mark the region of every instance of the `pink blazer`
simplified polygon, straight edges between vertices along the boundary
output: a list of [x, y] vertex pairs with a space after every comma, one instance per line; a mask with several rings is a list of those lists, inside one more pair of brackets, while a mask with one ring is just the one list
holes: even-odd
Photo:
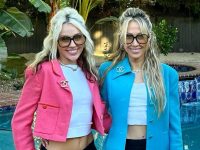
[[[66, 141], [66, 137], [68, 130], [70, 121], [70, 117], [72, 112], [72, 94], [68, 85], [67, 80], [64, 76], [62, 72], [61, 68], [57, 60], [53, 60], [51, 61], [42, 63], [39, 68], [36, 74], [33, 73], [32, 69], [27, 68], [25, 74], [25, 82], [20, 99], [17, 105], [12, 121], [12, 126], [14, 142], [17, 150], [35, 150], [34, 145], [33, 136], [37, 136], [46, 139], [57, 141]], [[98, 131], [99, 133], [104, 134], [104, 125], [108, 129], [111, 121], [106, 122], [103, 126], [104, 112], [105, 106], [101, 100], [97, 83], [91, 83], [89, 80], [88, 82], [93, 98], [93, 123], [92, 128]], [[33, 132], [31, 128], [35, 110], [37, 115]]]

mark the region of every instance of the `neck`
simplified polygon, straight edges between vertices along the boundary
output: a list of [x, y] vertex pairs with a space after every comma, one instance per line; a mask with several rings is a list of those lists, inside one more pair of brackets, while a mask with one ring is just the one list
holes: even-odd
[[77, 65], [77, 63], [75, 62], [70, 62], [66, 60], [64, 60], [60, 58], [58, 60], [60, 64], [65, 65]]
[[77, 71], [78, 67], [78, 65], [76, 64], [64, 64], [59, 60], [58, 60], [61, 65], [62, 66], [63, 66], [72, 70], [73, 71]]
[[144, 61], [144, 60], [139, 58], [137, 59], [133, 59], [129, 58], [129, 59], [131, 66], [131, 67], [133, 71], [136, 70], [142, 70], [143, 65]]
[[131, 67], [133, 71], [136, 70], [142, 70], [143, 63], [131, 63]]

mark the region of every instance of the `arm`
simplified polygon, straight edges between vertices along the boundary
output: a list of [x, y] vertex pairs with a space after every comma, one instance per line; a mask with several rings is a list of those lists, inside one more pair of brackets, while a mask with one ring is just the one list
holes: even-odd
[[[107, 109], [105, 105], [105, 104], [104, 100], [103, 102], [100, 96], [99, 89], [97, 81], [94, 86], [94, 91], [97, 91], [93, 93], [95, 94], [95, 99], [98, 100], [98, 104], [95, 105], [99, 107], [96, 108], [96, 111], [100, 113], [97, 113], [97, 114], [101, 115], [98, 117], [100, 117], [102, 125], [104, 130], [103, 129], [103, 133], [100, 134], [104, 135], [103, 134], [108, 132], [110, 128], [111, 122], [111, 118], [109, 114], [108, 113]], [[101, 111], [99, 112], [98, 110], [99, 110]]]
[[105, 133], [108, 133], [111, 126], [111, 122], [112, 122], [111, 116], [108, 112], [108, 111], [104, 102], [102, 102], [103, 112], [103, 124], [105, 131]]
[[169, 120], [170, 118], [169, 127], [170, 128], [169, 130], [170, 134], [169, 132], [170, 148], [170, 150], [181, 150], [183, 149], [182, 136], [181, 126], [180, 115], [180, 104], [178, 92], [178, 76], [177, 72], [173, 72], [169, 78], [170, 80], [170, 84], [169, 91], [170, 89], [169, 96], [169, 109], [170, 113]]
[[13, 137], [16, 148], [16, 150], [35, 150], [34, 143], [31, 126], [32, 126], [33, 119], [34, 113], [37, 108], [37, 104], [40, 98], [41, 90], [41, 82], [39, 78], [40, 71], [38, 71], [35, 75], [32, 70], [33, 69], [27, 68], [25, 72], [25, 83], [23, 87], [21, 95], [15, 111], [14, 114], [12, 121], [12, 127]]

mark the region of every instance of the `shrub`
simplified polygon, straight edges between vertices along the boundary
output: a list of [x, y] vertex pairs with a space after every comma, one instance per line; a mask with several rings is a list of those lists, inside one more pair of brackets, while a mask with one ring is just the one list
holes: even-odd
[[160, 49], [162, 54], [167, 55], [171, 50], [172, 52], [173, 46], [173, 44], [176, 42], [177, 38], [178, 29], [175, 27], [167, 23], [168, 22], [164, 19], [162, 20], [158, 23], [153, 25], [153, 31], [155, 32], [157, 39], [158, 45]]

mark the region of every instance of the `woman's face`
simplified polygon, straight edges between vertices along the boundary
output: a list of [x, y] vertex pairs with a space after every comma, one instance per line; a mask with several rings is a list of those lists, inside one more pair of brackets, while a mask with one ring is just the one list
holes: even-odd
[[81, 54], [83, 50], [86, 38], [85, 37], [80, 31], [80, 30], [73, 25], [69, 23], [65, 23], [64, 25], [63, 23], [62, 29], [59, 36], [58, 41], [58, 46], [59, 58], [62, 63], [67, 64], [76, 64], [78, 59]]
[[130, 60], [136, 61], [141, 60], [139, 61], [144, 61], [145, 50], [146, 51], [148, 47], [148, 36], [147, 34], [143, 34], [141, 31], [138, 23], [134, 21], [131, 21], [128, 26], [126, 37], [126, 43], [124, 44], [124, 48], [127, 53]]

